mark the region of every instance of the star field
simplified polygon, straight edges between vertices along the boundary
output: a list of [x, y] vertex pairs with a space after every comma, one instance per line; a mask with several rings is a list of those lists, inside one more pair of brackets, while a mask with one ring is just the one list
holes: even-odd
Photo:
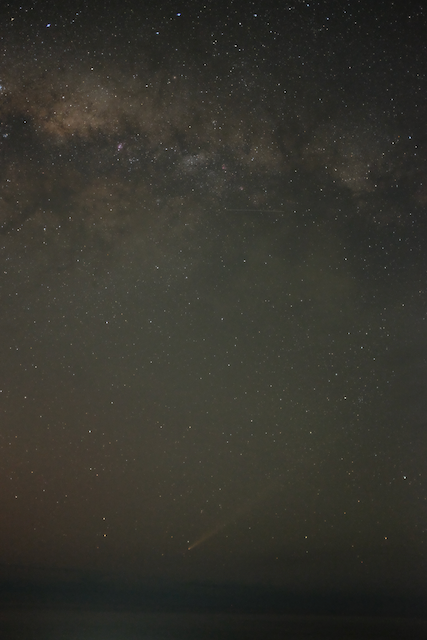
[[283, 585], [379, 588], [383, 584], [425, 590], [426, 531], [425, 422], [426, 302], [425, 269], [426, 67], [421, 25], [426, 24], [422, 5], [348, 2], [162, 4], [147, 10], [129, 2], [105, 6], [6, 5], [0, 15], [0, 326], [0, 444], [1, 452], [0, 497], [4, 523], [0, 533], [2, 564], [98, 571], [135, 577]]

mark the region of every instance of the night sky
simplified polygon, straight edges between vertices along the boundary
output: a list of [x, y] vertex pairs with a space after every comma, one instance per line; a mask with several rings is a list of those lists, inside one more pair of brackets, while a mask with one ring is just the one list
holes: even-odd
[[303, 589], [395, 590], [426, 593], [427, 493], [427, 331], [426, 268], [427, 146], [426, 15], [421, 2], [224, 2], [125, 2], [2, 4], [0, 16], [0, 456], [0, 565], [38, 571], [78, 571], [120, 579], [258, 585]]

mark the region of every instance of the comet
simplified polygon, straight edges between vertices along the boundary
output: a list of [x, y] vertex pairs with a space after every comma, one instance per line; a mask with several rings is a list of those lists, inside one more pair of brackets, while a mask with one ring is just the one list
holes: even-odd
[[264, 499], [266, 495], [270, 493], [275, 489], [277, 489], [278, 483], [274, 483], [261, 492], [256, 497], [249, 501], [249, 503], [244, 506], [239, 508], [233, 517], [226, 521], [218, 525], [204, 534], [189, 546], [187, 548], [187, 552], [192, 550], [216, 535], [223, 529], [237, 520], [243, 515], [250, 511], [259, 503]]
[[214, 536], [227, 526], [228, 523], [223, 523], [211, 530], [206, 533], [188, 547], [188, 551], [190, 551], [201, 544]]

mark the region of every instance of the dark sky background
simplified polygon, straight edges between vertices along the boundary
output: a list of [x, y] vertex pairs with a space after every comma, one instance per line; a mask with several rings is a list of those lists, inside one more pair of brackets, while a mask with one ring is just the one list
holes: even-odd
[[0, 414], [0, 561], [4, 568], [97, 573], [119, 579], [252, 584], [291, 588], [426, 591], [427, 491], [427, 333], [426, 268], [427, 146], [426, 17], [421, 2], [207, 2], [3, 3], [0, 16]]

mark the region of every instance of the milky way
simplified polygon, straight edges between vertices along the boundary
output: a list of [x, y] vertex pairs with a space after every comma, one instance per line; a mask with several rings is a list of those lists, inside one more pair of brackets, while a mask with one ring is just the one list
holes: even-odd
[[[132, 572], [138, 575], [322, 586], [326, 575], [338, 585], [398, 582], [406, 561], [405, 580], [422, 582], [419, 559], [425, 546], [425, 354], [425, 223], [427, 150], [423, 131], [427, 92], [416, 17], [396, 10], [378, 19], [375, 9], [300, 2], [284, 7], [231, 7], [209, 2], [204, 7], [138, 9], [125, 2], [119, 12], [74, 6], [61, 10], [6, 7], [0, 22], [0, 196], [2, 457], [5, 471], [0, 485], [6, 524], [0, 534], [4, 563]], [[266, 498], [232, 520], [258, 494]]]

